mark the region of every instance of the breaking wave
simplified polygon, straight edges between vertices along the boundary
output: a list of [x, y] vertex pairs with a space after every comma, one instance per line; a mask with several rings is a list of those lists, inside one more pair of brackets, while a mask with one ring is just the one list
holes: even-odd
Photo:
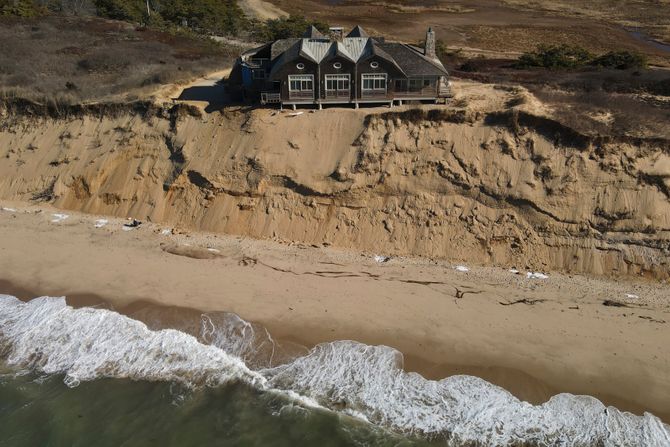
[[[216, 313], [200, 315], [200, 324], [193, 326], [192, 334], [173, 329], [152, 330], [144, 323], [105, 309], [83, 308], [75, 309], [67, 305], [64, 298], [41, 297], [25, 303], [11, 296], [0, 295], [0, 354], [11, 364], [49, 374], [63, 373], [68, 386], [99, 378], [129, 378], [137, 380], [174, 381], [190, 386], [217, 386], [233, 381], [242, 381], [263, 390], [284, 393], [289, 399], [346, 413], [399, 432], [418, 434], [445, 441], [446, 445], [631, 446], [670, 447], [670, 428], [653, 415], [636, 416], [604, 405], [594, 397], [560, 394], [541, 405], [533, 405], [519, 400], [503, 389], [476, 377], [459, 375], [436, 381], [402, 370], [402, 355], [392, 348], [345, 341], [321, 344], [303, 355], [277, 362], [272, 360], [277, 354], [274, 341], [266, 331], [231, 314]], [[253, 347], [261, 347], [262, 355], [254, 358]]]

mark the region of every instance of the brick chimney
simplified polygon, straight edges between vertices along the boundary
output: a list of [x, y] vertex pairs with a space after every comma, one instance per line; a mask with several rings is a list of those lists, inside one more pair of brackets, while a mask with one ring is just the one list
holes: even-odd
[[435, 59], [437, 58], [436, 51], [436, 38], [435, 33], [431, 26], [427, 31], [425, 40], [425, 44], [424, 55], [430, 58]]

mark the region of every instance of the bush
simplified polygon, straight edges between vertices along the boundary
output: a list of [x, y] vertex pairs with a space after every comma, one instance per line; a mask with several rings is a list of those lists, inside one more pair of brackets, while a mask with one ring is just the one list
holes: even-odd
[[317, 21], [311, 21], [302, 16], [292, 16], [268, 20], [263, 23], [257, 23], [252, 24], [252, 36], [255, 40], [263, 42], [272, 41], [281, 39], [302, 37], [309, 26], [315, 26], [318, 30], [326, 35], [329, 33], [329, 24]]
[[149, 11], [146, 0], [94, 0], [98, 16], [114, 19], [140, 23], [160, 27], [168, 25], [181, 26], [185, 25], [190, 28], [202, 31], [223, 34], [235, 34], [246, 25], [246, 20], [242, 11], [235, 0], [149, 0]]
[[0, 16], [8, 16], [31, 17], [39, 16], [46, 12], [44, 8], [39, 5], [35, 0], [0, 0]]
[[519, 59], [515, 65], [516, 68], [527, 68], [538, 67], [552, 69], [579, 68], [588, 64], [592, 59], [592, 55], [586, 50], [578, 46], [563, 45], [553, 46], [541, 45], [536, 51], [524, 53]]
[[593, 66], [616, 69], [634, 69], [645, 68], [647, 65], [647, 59], [645, 55], [636, 52], [628, 51], [611, 51], [603, 55], [597, 57], [592, 55], [586, 50], [577, 46], [559, 45], [561, 46], [539, 46], [536, 51], [524, 53], [513, 66], [516, 68], [535, 68], [562, 69], [579, 68], [587, 66]]
[[645, 68], [648, 64], [646, 56], [636, 52], [626, 51], [612, 51], [594, 59], [591, 63], [593, 65], [607, 68], [622, 69], [632, 69]]

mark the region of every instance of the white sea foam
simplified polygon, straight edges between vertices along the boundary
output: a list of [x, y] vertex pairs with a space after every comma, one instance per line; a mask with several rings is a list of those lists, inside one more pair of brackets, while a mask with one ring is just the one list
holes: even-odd
[[523, 443], [540, 445], [573, 446], [649, 446], [658, 447], [670, 445], [670, 429], [650, 413], [640, 417], [605, 406], [595, 398], [565, 394], [557, 395], [543, 405], [536, 406], [520, 401], [503, 389], [473, 376], [453, 376], [440, 381], [428, 380], [417, 374], [404, 372], [401, 368], [402, 356], [397, 350], [382, 346], [371, 346], [348, 341], [318, 345], [311, 353], [292, 362], [263, 372], [273, 386], [297, 391], [313, 398], [326, 407], [345, 408], [363, 415], [371, 422], [403, 431], [443, 437], [456, 443], [503, 446]]
[[75, 386], [81, 381], [87, 381], [102, 377], [175, 381], [190, 385], [220, 384], [239, 379], [254, 383], [264, 383], [263, 377], [247, 368], [242, 361], [213, 346], [203, 345], [190, 335], [174, 330], [151, 331], [142, 323], [108, 310], [88, 308], [74, 309], [66, 304], [64, 298], [41, 297], [24, 303], [13, 297], [0, 294], [0, 339], [6, 346], [8, 363], [38, 370], [47, 374], [64, 373], [66, 385]]
[[453, 376], [440, 381], [432, 381], [402, 370], [402, 354], [391, 348], [344, 341], [318, 345], [306, 355], [274, 368], [252, 370], [235, 356], [249, 357], [251, 347], [275, 348], [271, 336], [233, 314], [204, 314], [199, 338], [171, 329], [152, 331], [143, 323], [108, 310], [87, 308], [75, 309], [67, 306], [63, 298], [43, 297], [24, 303], [13, 297], [0, 294], [0, 353], [11, 363], [49, 374], [63, 372], [67, 384], [74, 387], [81, 381], [104, 377], [175, 381], [191, 386], [223, 384], [232, 380], [240, 380], [265, 390], [284, 393], [289, 400], [304, 406], [323, 406], [405, 433], [418, 433], [470, 445], [490, 445], [615, 446], [670, 446], [670, 429], [650, 413], [640, 417], [605, 406], [593, 397], [561, 394], [538, 406], [520, 401], [503, 389], [473, 376]]

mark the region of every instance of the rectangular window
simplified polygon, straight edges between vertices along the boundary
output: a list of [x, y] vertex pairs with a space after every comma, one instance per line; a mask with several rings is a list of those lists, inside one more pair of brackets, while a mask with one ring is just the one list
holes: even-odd
[[254, 69], [253, 72], [253, 79], [264, 79], [266, 78], [266, 74], [264, 69]]
[[395, 88], [396, 92], [406, 92], [408, 88], [408, 85], [407, 80], [403, 79], [397, 79], [395, 82]]
[[409, 82], [409, 91], [412, 92], [417, 92], [421, 90], [423, 82], [423, 80], [419, 78], [420, 79], [410, 79]]
[[309, 91], [313, 91], [313, 75], [289, 75], [289, 91], [294, 92]]
[[365, 90], [377, 92], [386, 92], [387, 82], [387, 74], [362, 74], [362, 89]]
[[350, 78], [348, 74], [344, 75], [325, 75], [326, 87], [326, 91], [349, 91], [350, 87]]

